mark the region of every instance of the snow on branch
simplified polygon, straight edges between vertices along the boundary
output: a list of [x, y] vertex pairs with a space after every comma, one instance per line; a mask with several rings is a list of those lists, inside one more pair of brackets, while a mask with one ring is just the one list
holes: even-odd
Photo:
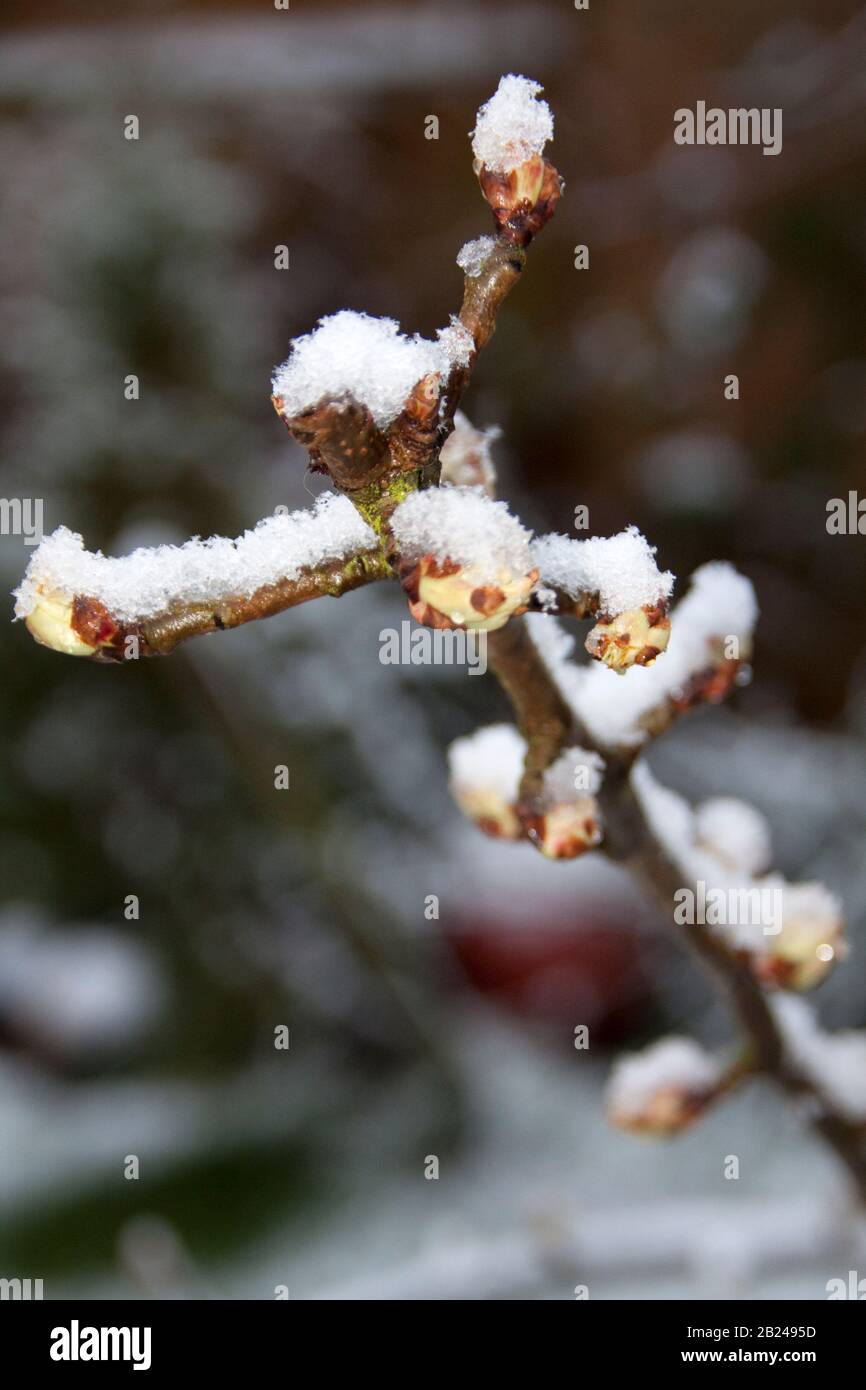
[[498, 724], [481, 728], [471, 735], [456, 739], [448, 748], [449, 781], [452, 795], [463, 813], [485, 833], [497, 838], [520, 839], [521, 830], [516, 808], [526, 748], [525, 741], [512, 724]]
[[541, 582], [580, 602], [592, 596], [592, 611], [612, 616], [631, 609], [657, 605], [669, 599], [674, 583], [674, 574], [659, 571], [655, 561], [655, 551], [634, 525], [617, 535], [580, 540], [557, 534], [544, 535], [533, 542], [533, 556], [539, 569]]
[[[273, 404], [291, 432], [308, 450], [312, 467], [325, 472], [355, 507], [334, 499], [329, 521], [348, 529], [345, 547], [319, 549], [322, 514], [263, 524], [237, 542], [218, 538], [118, 560], [87, 554], [80, 539], [61, 529], [40, 548], [18, 593], [18, 612], [37, 639], [69, 654], [116, 656], [118, 644], [134, 627], [146, 651], [169, 650], [180, 638], [260, 617], [320, 594], [338, 593], [372, 578], [391, 577], [389, 517], [404, 498], [440, 483], [440, 457], [477, 353], [490, 338], [502, 301], [521, 275], [528, 244], [552, 216], [562, 188], [560, 177], [540, 152], [553, 124], [536, 83], [509, 75], [479, 114], [476, 135], [481, 161], [475, 169], [494, 217], [495, 234], [480, 238], [459, 258], [466, 266], [461, 311], [431, 340], [402, 333], [396, 321], [345, 309], [321, 319], [314, 330], [297, 338], [273, 378]], [[482, 583], [483, 593], [439, 594], [447, 610], [468, 615], [473, 625], [492, 628], [523, 608], [535, 579], [528, 559], [518, 574], [496, 565], [496, 584]], [[452, 467], [474, 487], [493, 490], [486, 438], [452, 454]], [[343, 557], [361, 549], [363, 563], [341, 569]], [[481, 572], [490, 568], [480, 531], [475, 531], [483, 550], [476, 559]], [[416, 617], [429, 611], [436, 625], [443, 617], [419, 600]], [[513, 534], [524, 534], [515, 520]]]
[[532, 572], [531, 534], [509, 510], [505, 502], [491, 500], [472, 488], [445, 487], [414, 493], [398, 506], [391, 518], [391, 532], [400, 554], [404, 559], [417, 560], [427, 553], [442, 565], [450, 561], [457, 565], [473, 568], [490, 580], [504, 572], [512, 576]]
[[527, 245], [552, 216], [561, 192], [561, 178], [540, 152], [552, 133], [552, 118], [546, 105], [536, 100], [540, 87], [528, 79], [509, 75], [478, 114], [475, 136], [476, 172], [496, 222], [496, 234], [477, 238], [460, 251], [457, 262], [465, 272], [463, 301], [458, 316], [432, 340], [403, 334], [394, 319], [380, 319], [346, 309], [321, 320], [315, 330], [294, 340], [288, 357], [272, 376], [273, 404], [292, 435], [308, 450], [313, 468], [328, 473], [337, 488], [356, 494], [378, 483], [379, 497], [357, 501], [375, 510], [374, 524], [386, 518], [406, 492], [439, 481], [439, 451], [449, 434], [476, 355], [490, 338], [501, 303], [521, 274]]
[[805, 1000], [785, 995], [773, 998], [771, 1007], [783, 1037], [787, 1056], [797, 1069], [810, 1081], [829, 1110], [839, 1112], [848, 1120], [858, 1125], [866, 1125], [866, 1030], [845, 1030], [830, 1034], [821, 1029], [813, 1009]]
[[464, 244], [460, 249], [456, 258], [456, 263], [468, 278], [477, 278], [482, 272], [496, 246], [496, 237], [486, 235], [472, 240]]
[[325, 403], [352, 399], [366, 407], [379, 429], [385, 429], [399, 416], [417, 383], [429, 376], [447, 379], [455, 367], [468, 365], [474, 346], [471, 336], [455, 319], [447, 329], [440, 330], [436, 341], [403, 335], [396, 320], [345, 310], [321, 319], [315, 330], [294, 340], [287, 360], [275, 370], [272, 382], [274, 396], [281, 399], [283, 413], [290, 418]]
[[653, 665], [637, 665], [621, 680], [602, 664], [579, 668], [569, 660], [574, 642], [563, 634], [555, 619], [545, 614], [530, 615], [528, 620], [533, 637], [567, 700], [596, 745], [604, 749], [637, 749], [652, 736], [662, 731], [676, 715], [702, 702], [718, 702], [748, 673], [745, 663], [751, 651], [752, 634], [757, 615], [757, 604], [751, 583], [726, 562], [713, 562], [695, 570], [688, 595], [673, 609], [668, 647]]
[[[210, 628], [228, 626], [275, 611], [339, 585], [339, 574], [363, 556], [374, 556], [378, 538], [346, 498], [325, 493], [311, 510], [270, 516], [238, 538], [195, 538], [182, 545], [139, 549], [122, 558], [86, 551], [82, 537], [62, 526], [40, 543], [16, 592], [15, 617], [24, 619], [33, 636], [44, 644], [73, 655], [113, 654], [118, 643], [132, 632], [142, 633], [147, 650], [156, 649], [146, 638], [154, 636], [162, 620], [173, 619], [175, 629], [187, 614], [203, 622], [208, 612], [214, 617]], [[355, 577], [361, 583], [363, 567], [358, 565], [346, 575], [347, 588]]]
[[711, 852], [727, 868], [740, 871], [752, 876], [768, 871], [772, 861], [770, 827], [765, 817], [753, 805], [732, 797], [713, 797], [699, 804], [694, 811], [694, 841], [696, 848]]
[[847, 952], [841, 906], [837, 898], [821, 883], [789, 883], [781, 875], [767, 872], [770, 862], [770, 829], [756, 808], [732, 798], [714, 799], [693, 809], [685, 799], [659, 783], [643, 758], [632, 767], [631, 783], [652, 835], [682, 879], [682, 887], [675, 896], [675, 919], [685, 926], [704, 926], [748, 963], [757, 980], [763, 985], [794, 991], [812, 990]]
[[[663, 604], [673, 585], [673, 575], [657, 571], [650, 546], [634, 528], [608, 540], [572, 541], [562, 536], [547, 536], [535, 541], [504, 503], [494, 501], [475, 483], [468, 486], [450, 485], [411, 494], [390, 516], [390, 532], [400, 560], [400, 573], [419, 621], [435, 626], [451, 625], [493, 631], [534, 603], [547, 603], [552, 581], [566, 598], [564, 608], [578, 616], [604, 611], [585, 644], [593, 657], [619, 672], [633, 665], [649, 665], [667, 645], [669, 627]], [[444, 463], [452, 476], [491, 478], [486, 459], [487, 440], [463, 418]]]
[[585, 643], [589, 653], [617, 672], [651, 664], [668, 645], [667, 601], [673, 589], [674, 575], [657, 570], [655, 550], [633, 525], [617, 535], [579, 540], [558, 534], [545, 535], [533, 541], [533, 557], [540, 573], [539, 603], [544, 610], [583, 617], [592, 614], [600, 619]]

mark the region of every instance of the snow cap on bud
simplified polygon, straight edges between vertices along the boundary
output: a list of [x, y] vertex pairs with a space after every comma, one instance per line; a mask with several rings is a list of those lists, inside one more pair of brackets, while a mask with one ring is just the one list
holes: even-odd
[[624, 611], [612, 618], [604, 618], [595, 625], [587, 636], [585, 644], [587, 653], [620, 675], [634, 666], [649, 666], [667, 648], [670, 634], [670, 622], [663, 605], [653, 605]]
[[597, 620], [586, 641], [586, 650], [596, 659], [620, 674], [635, 665], [648, 666], [667, 648], [670, 631], [666, 605], [673, 588], [674, 575], [658, 569], [655, 549], [633, 525], [616, 535], [582, 540], [556, 533], [538, 537], [533, 543], [533, 557], [539, 568], [542, 584], [556, 593], [559, 612], [568, 612], [570, 604], [576, 617], [595, 615]]
[[280, 414], [288, 421], [326, 404], [351, 400], [366, 408], [377, 429], [384, 430], [398, 417], [417, 384], [430, 375], [446, 377], [454, 366], [467, 364], [473, 347], [470, 335], [456, 321], [438, 333], [436, 341], [404, 336], [395, 320], [344, 310], [321, 319], [313, 331], [292, 341], [289, 358], [274, 371], [272, 386]]
[[512, 616], [525, 610], [538, 574], [531, 561], [529, 534], [502, 503], [493, 502], [474, 488], [456, 487], [433, 488], [412, 494], [396, 508], [391, 518], [391, 531], [399, 559], [398, 570], [416, 620], [432, 627], [455, 627], [491, 632], [503, 626]]
[[478, 111], [472, 138], [473, 153], [477, 161], [496, 173], [510, 173], [532, 158], [541, 154], [546, 143], [553, 139], [553, 118], [547, 103], [537, 98], [544, 88], [538, 83], [525, 77], [509, 74], [500, 79], [496, 92]]
[[731, 797], [717, 797], [706, 800], [696, 808], [694, 825], [696, 847], [713, 855], [728, 870], [752, 876], [764, 873], [768, 870], [772, 859], [770, 829], [765, 817], [749, 803]]
[[102, 610], [100, 614], [93, 613], [94, 605], [65, 596], [58, 591], [40, 593], [25, 617], [25, 624], [32, 637], [39, 643], [65, 655], [90, 657], [113, 639], [117, 627], [108, 616], [102, 605], [95, 605]]
[[689, 1038], [669, 1037], [658, 1041], [641, 1052], [622, 1058], [615, 1064], [606, 1088], [606, 1109], [609, 1120], [619, 1128], [648, 1136], [665, 1137], [684, 1130], [702, 1114], [720, 1090], [725, 1077], [720, 1062]]
[[771, 876], [760, 881], [764, 886], [778, 881], [781, 891], [782, 912], [781, 929], [778, 934], [765, 937], [766, 947], [754, 959], [755, 972], [764, 985], [775, 985], [788, 991], [803, 992], [816, 988], [832, 969], [836, 961], [845, 957], [848, 948], [844, 938], [844, 921], [839, 900], [820, 883], [787, 884]]
[[511, 724], [499, 724], [483, 728], [471, 735], [455, 740], [448, 749], [449, 784], [453, 796], [464, 815], [486, 834], [496, 838], [517, 839], [521, 837], [521, 829], [515, 806], [517, 799], [526, 748], [525, 741]]
[[491, 208], [499, 228], [512, 240], [525, 246], [552, 215], [561, 193], [562, 182], [554, 166], [541, 155], [545, 145], [553, 136], [553, 118], [547, 103], [537, 99], [543, 87], [524, 77], [509, 74], [501, 79], [496, 92], [479, 110], [472, 138], [474, 165], [484, 196]]
[[538, 811], [523, 817], [529, 837], [545, 857], [552, 859], [573, 859], [599, 844], [602, 838], [601, 820], [596, 795], [600, 787], [604, 763], [599, 754], [573, 746], [565, 750], [546, 772]]
[[435, 341], [403, 334], [396, 321], [346, 310], [321, 319], [313, 332], [293, 340], [287, 360], [275, 370], [272, 381], [274, 407], [292, 435], [309, 450], [314, 470], [328, 473], [337, 487], [350, 492], [378, 479], [389, 465], [389, 441], [401, 424], [400, 434], [420, 434], [419, 451], [432, 448], [442, 387], [454, 371], [467, 366], [476, 347], [471, 334], [456, 318], [438, 332]]

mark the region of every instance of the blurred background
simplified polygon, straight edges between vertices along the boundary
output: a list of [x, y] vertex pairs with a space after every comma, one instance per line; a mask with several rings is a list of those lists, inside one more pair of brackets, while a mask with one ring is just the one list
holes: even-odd
[[[676, 0], [403, 4], [240, 2], [6, 0], [0, 67], [0, 367], [3, 497], [43, 497], [45, 532], [64, 522], [104, 551], [244, 529], [279, 505], [304, 506], [321, 487], [269, 406], [269, 372], [320, 315], [348, 306], [429, 334], [459, 305], [458, 247], [489, 229], [466, 141], [477, 108], [508, 70], [541, 80], [557, 120], [552, 156], [568, 185], [464, 402], [475, 425], [499, 424], [500, 491], [534, 527], [568, 531], [581, 503], [596, 534], [637, 522], [680, 581], [706, 559], [730, 558], [755, 581], [762, 609], [752, 685], [728, 707], [695, 714], [653, 751], [656, 772], [689, 797], [744, 795], [771, 818], [779, 867], [793, 878], [822, 878], [846, 900], [853, 953], [815, 1000], [829, 1026], [866, 1026], [862, 946], [866, 905], [866, 540], [826, 534], [826, 503], [866, 484], [866, 8], [839, 0], [732, 0], [721, 9]], [[115, 670], [59, 658], [3, 625], [0, 886], [0, 1277], [43, 1277], [46, 1297], [354, 1298], [570, 1299], [579, 1283], [594, 1297], [825, 1297], [825, 1282], [866, 1260], [866, 1241], [838, 1169], [792, 1111], [759, 1086], [743, 1093], [673, 1144], [644, 1143], [605, 1127], [600, 1092], [613, 1056], [672, 1029], [723, 1042], [729, 1023], [697, 969], [670, 944], [660, 913], [597, 855], [567, 866], [480, 837], [449, 803], [443, 755], [451, 738], [509, 714], [493, 682], [453, 668], [381, 666], [378, 633], [406, 616], [399, 594], [378, 586]], [[697, 103], [784, 108], [784, 149], [675, 147], [673, 111]], [[10, 590], [32, 553], [18, 536], [1, 537], [0, 570]], [[274, 790], [275, 765], [291, 768], [291, 790]], [[740, 1181], [723, 1180], [727, 1154], [740, 1157]], [[726, 374], [739, 374], [740, 400], [724, 400]], [[590, 1025], [590, 1051], [574, 1050], [577, 1025]], [[124, 399], [126, 375], [140, 377], [140, 400]], [[590, 269], [574, 269], [576, 245], [589, 245]], [[290, 248], [290, 270], [274, 269], [277, 245]], [[123, 139], [127, 115], [139, 117], [140, 139]], [[426, 895], [440, 897], [439, 920], [425, 919]]]

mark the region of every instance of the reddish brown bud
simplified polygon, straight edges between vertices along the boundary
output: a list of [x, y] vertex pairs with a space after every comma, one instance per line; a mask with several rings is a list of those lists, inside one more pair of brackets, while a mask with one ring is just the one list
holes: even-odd
[[361, 488], [381, 477], [387, 468], [389, 460], [388, 445], [384, 434], [374, 422], [369, 410], [350, 397], [337, 401], [326, 401], [293, 417], [285, 414], [282, 397], [276, 395], [271, 398], [275, 409], [291, 434], [309, 452], [312, 470], [328, 474], [336, 486], [345, 491]]
[[495, 172], [482, 165], [475, 165], [483, 195], [490, 206], [501, 234], [521, 246], [526, 246], [540, 231], [553, 215], [564, 186], [563, 181], [554, 166], [542, 156], [537, 154], [508, 173]]

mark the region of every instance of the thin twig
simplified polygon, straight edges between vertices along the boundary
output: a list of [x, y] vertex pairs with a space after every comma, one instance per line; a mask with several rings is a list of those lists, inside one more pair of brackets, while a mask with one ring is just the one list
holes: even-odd
[[514, 618], [501, 629], [487, 635], [489, 662], [514, 709], [519, 730], [528, 745], [520, 791], [521, 800], [531, 800], [540, 794], [544, 773], [564, 748], [575, 739], [575, 718], [551, 677], [522, 618]]

